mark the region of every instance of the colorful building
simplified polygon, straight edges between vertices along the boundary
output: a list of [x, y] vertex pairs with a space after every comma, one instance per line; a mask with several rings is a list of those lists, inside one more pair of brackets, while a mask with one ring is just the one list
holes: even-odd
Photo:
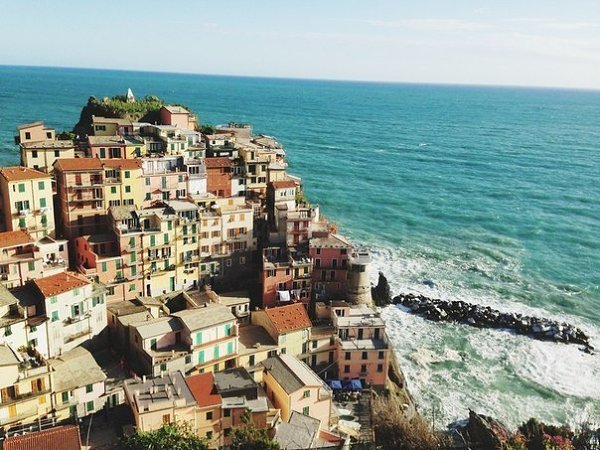
[[3, 209], [0, 215], [0, 229], [7, 231], [21, 230], [26, 231], [35, 239], [40, 239], [47, 235], [55, 236], [55, 219], [51, 176], [44, 172], [20, 166], [0, 168], [0, 201]]
[[263, 327], [276, 342], [281, 354], [287, 354], [298, 356], [307, 353], [310, 331], [312, 325], [305, 308], [302, 303], [293, 303], [288, 305], [253, 311], [251, 317], [252, 324], [259, 325]]

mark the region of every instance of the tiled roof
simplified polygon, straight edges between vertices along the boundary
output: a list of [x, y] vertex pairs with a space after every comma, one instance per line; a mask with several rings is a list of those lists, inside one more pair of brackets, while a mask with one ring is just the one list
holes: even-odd
[[142, 168], [142, 161], [138, 159], [101, 159], [102, 164], [106, 167], [115, 168], [125, 169], [129, 169], [133, 170]]
[[275, 181], [271, 183], [275, 189], [294, 188], [296, 187], [298, 183], [296, 181], [292, 180], [282, 180], [280, 181]]
[[212, 158], [206, 158], [205, 161], [206, 169], [211, 168], [230, 167], [231, 165], [231, 161], [226, 157], [214, 157]]
[[49, 174], [33, 169], [20, 166], [13, 166], [9, 167], [4, 167], [0, 169], [0, 175], [9, 182], [43, 178], [50, 178]]
[[14, 436], [6, 438], [3, 445], [3, 450], [80, 450], [82, 447], [81, 439], [78, 425], [63, 425], [41, 431], [28, 433], [20, 436]]
[[66, 158], [62, 159], [57, 159], [55, 163], [55, 167], [60, 170], [65, 171], [80, 171], [99, 170], [103, 169], [102, 163], [99, 159], [95, 158]]
[[295, 303], [289, 305], [270, 308], [266, 309], [265, 312], [275, 327], [278, 333], [293, 331], [311, 327], [311, 322], [305, 309], [301, 303]]
[[221, 396], [217, 391], [214, 382], [213, 373], [203, 373], [196, 375], [187, 377], [185, 380], [197, 403], [201, 407], [221, 404], [222, 400]]
[[33, 240], [30, 235], [26, 232], [21, 230], [15, 231], [0, 232], [0, 248], [6, 248], [33, 242]]
[[43, 278], [36, 278], [33, 282], [45, 298], [52, 297], [90, 284], [90, 282], [84, 277], [78, 274], [71, 272], [65, 272]]
[[201, 330], [202, 329], [212, 327], [221, 323], [232, 322], [236, 320], [235, 316], [231, 312], [229, 308], [223, 305], [211, 303], [203, 307], [192, 309], [188, 309], [173, 313], [172, 316], [179, 318], [184, 325], [191, 331]]

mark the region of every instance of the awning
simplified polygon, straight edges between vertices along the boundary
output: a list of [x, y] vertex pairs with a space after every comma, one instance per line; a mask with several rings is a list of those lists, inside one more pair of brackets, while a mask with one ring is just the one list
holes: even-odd
[[362, 384], [360, 380], [358, 379], [351, 379], [353, 380], [348, 380], [344, 382], [344, 386], [343, 386], [345, 390], [362, 390]]
[[327, 383], [333, 390], [341, 390], [342, 388], [342, 384], [340, 380], [328, 380]]

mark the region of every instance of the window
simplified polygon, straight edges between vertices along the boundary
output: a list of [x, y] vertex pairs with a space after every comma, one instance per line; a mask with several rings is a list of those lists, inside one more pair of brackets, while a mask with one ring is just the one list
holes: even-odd
[[26, 228], [26, 223], [25, 218], [20, 218], [19, 221], [19, 228], [23, 229]]
[[312, 348], [315, 349], [316, 349], [318, 345], [318, 341], [317, 340], [313, 340], [312, 343]]
[[368, 352], [364, 351], [362, 353], [362, 358], [363, 360], [367, 360], [368, 358]]
[[57, 158], [61, 157], [60, 156], [60, 152], [59, 150], [55, 150], [54, 152], [54, 156]]
[[80, 294], [80, 290], [79, 288], [75, 288], [74, 290], [74, 294], [75, 296], [79, 296]]
[[163, 425], [164, 424], [169, 424], [171, 420], [170, 419], [170, 414], [166, 414], [162, 416]]
[[59, 315], [58, 311], [52, 311], [51, 316], [51, 321], [54, 322], [59, 320]]
[[57, 303], [57, 297], [55, 296], [53, 297], [51, 297], [50, 300], [50, 304], [52, 304], [52, 305]]
[[160, 369], [161, 371], [166, 372], [167, 368], [167, 364], [165, 363], [161, 363], [160, 365]]
[[202, 332], [197, 332], [196, 335], [196, 345], [201, 345], [202, 343]]
[[211, 431], [207, 431], [206, 434], [206, 438], [207, 440], [211, 440], [213, 435], [213, 432]]
[[249, 360], [249, 366], [254, 366], [255, 364], [255, 355], [250, 355]]
[[28, 261], [28, 268], [30, 272], [35, 271], [35, 263], [34, 261], [30, 261], [29, 263]]
[[377, 367], [377, 372], [383, 372], [383, 364], [378, 364]]
[[94, 409], [94, 401], [92, 400], [87, 402], [86, 407], [87, 412], [92, 412]]
[[47, 206], [46, 199], [44, 198], [40, 198], [40, 206], [41, 208], [45, 208]]
[[86, 385], [86, 393], [91, 393], [93, 390], [93, 384], [90, 384]]
[[379, 351], [378, 354], [378, 359], [384, 359], [384, 353], [383, 351]]
[[155, 338], [151, 338], [150, 343], [150, 347], [152, 350], [156, 350], [157, 346], [157, 339]]
[[130, 284], [129, 288], [129, 292], [134, 292], [136, 289], [136, 285], [134, 284]]
[[62, 402], [63, 404], [68, 402], [69, 400], [69, 392], [63, 392], [62, 395]]
[[362, 364], [361, 367], [360, 372], [364, 374], [365, 373], [367, 372], [367, 366], [364, 364]]
[[345, 352], [345, 360], [350, 360], [351, 358], [351, 353], [349, 352]]
[[305, 406], [307, 407], [303, 407], [302, 414], [306, 416], [309, 416], [310, 412], [309, 406]]
[[188, 365], [186, 364], [191, 364], [191, 355], [186, 355], [185, 358], [185, 364]]
[[309, 398], [310, 396], [310, 390], [305, 390], [303, 393], [303, 398]]
[[117, 193], [117, 189], [116, 186], [111, 186], [111, 194], [115, 194]]
[[130, 171], [126, 171], [124, 172], [125, 178], [130, 178]]
[[12, 333], [10, 325], [5, 327], [4, 335], [7, 336], [13, 335], [12, 334]]
[[349, 373], [350, 371], [350, 367], [349, 365], [345, 365], [344, 368], [344, 373]]
[[231, 326], [230, 324], [226, 324], [224, 327], [224, 331], [226, 336], [230, 336], [231, 334]]
[[126, 193], [130, 193], [131, 191], [131, 186], [125, 186], [125, 191]]
[[31, 133], [29, 132], [25, 132], [25, 139], [27, 140], [31, 139]]
[[212, 420], [213, 418], [213, 416], [212, 411], [210, 411], [206, 413], [206, 420]]
[[231, 413], [231, 410], [229, 409], [224, 409], [224, 417], [230, 417]]
[[39, 181], [38, 184], [38, 190], [42, 190], [42, 192], [45, 188], [45, 182], [43, 181]]
[[146, 177], [145, 181], [145, 185], [148, 186], [150, 186], [151, 182], [150, 178], [148, 177]]

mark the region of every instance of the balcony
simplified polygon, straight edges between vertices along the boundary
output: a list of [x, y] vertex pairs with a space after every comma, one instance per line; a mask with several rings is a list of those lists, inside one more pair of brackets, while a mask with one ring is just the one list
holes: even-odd
[[31, 215], [31, 210], [29, 209], [23, 209], [19, 210], [19, 215], [22, 216], [26, 216]]

